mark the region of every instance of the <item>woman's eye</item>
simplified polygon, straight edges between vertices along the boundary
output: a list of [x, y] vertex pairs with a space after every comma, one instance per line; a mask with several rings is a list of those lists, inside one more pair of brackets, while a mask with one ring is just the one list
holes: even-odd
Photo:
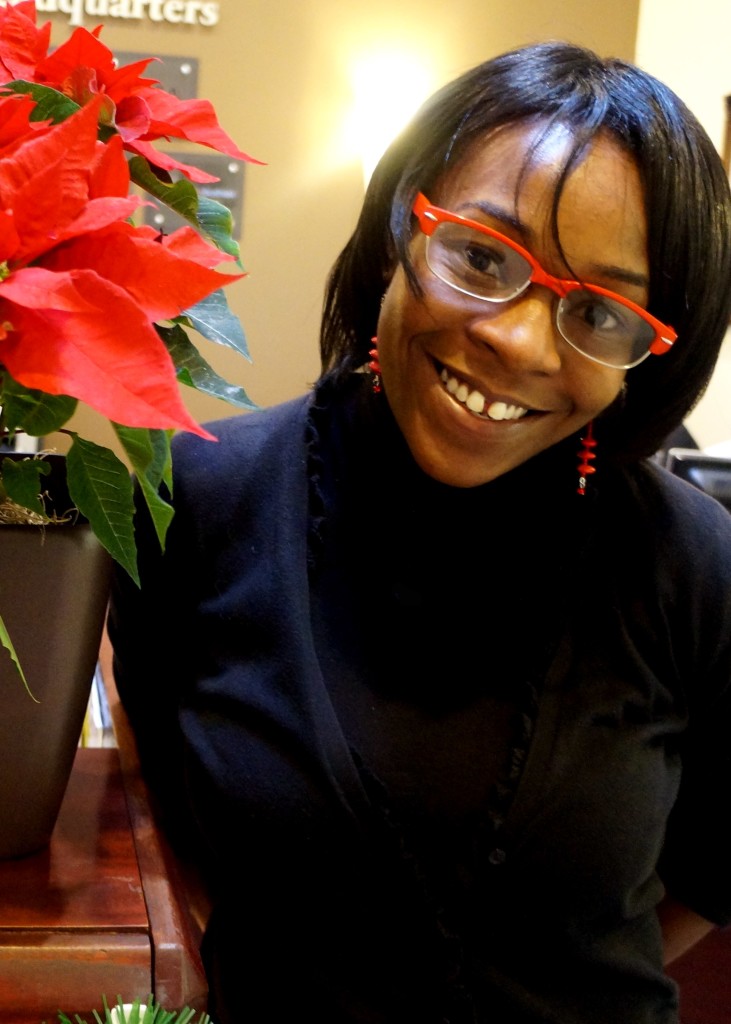
[[619, 329], [624, 329], [625, 325], [615, 309], [603, 301], [591, 298], [574, 307], [574, 312], [590, 330], [605, 333], [615, 332]]
[[465, 246], [464, 253], [465, 262], [471, 270], [482, 275], [500, 276], [504, 260], [496, 250], [482, 243], [472, 242]]
[[433, 236], [431, 242], [430, 264], [437, 274], [463, 287], [483, 290], [487, 288], [491, 291], [497, 287], [503, 287], [508, 270], [508, 255], [498, 241], [458, 225], [444, 224]]

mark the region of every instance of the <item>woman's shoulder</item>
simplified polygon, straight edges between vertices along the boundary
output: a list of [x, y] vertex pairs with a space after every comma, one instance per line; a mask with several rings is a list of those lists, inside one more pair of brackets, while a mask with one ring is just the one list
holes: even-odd
[[664, 649], [672, 654], [670, 671], [696, 696], [707, 693], [712, 678], [717, 686], [727, 686], [731, 667], [731, 515], [717, 500], [656, 464], [647, 462], [622, 467], [606, 500], [596, 535], [599, 586], [608, 578], [615, 594], [626, 600], [628, 628], [640, 631], [649, 627], [650, 647], [660, 655]]
[[708, 537], [709, 528], [722, 546], [731, 544], [731, 514], [720, 502], [710, 495], [652, 461], [646, 461], [625, 467], [625, 477], [629, 484], [632, 499], [650, 521], [658, 527], [673, 531], [686, 531], [687, 538]]
[[288, 453], [296, 454], [300, 448], [311, 400], [311, 394], [304, 394], [286, 402], [271, 406], [205, 423], [204, 427], [216, 440], [212, 440], [191, 434], [179, 434], [174, 438], [172, 448], [176, 479], [183, 477], [192, 472], [197, 476], [202, 473], [206, 475], [234, 469], [239, 473], [244, 472], [248, 465], [255, 465], [268, 454], [284, 457]]
[[685, 586], [685, 600], [712, 600], [728, 606], [731, 595], [731, 514], [719, 501], [655, 463], [646, 462], [625, 468], [623, 497], [613, 509], [622, 536], [633, 536], [632, 553], [640, 560], [644, 555], [651, 560], [658, 592], [662, 592], [664, 579], [674, 592]]
[[277, 495], [292, 494], [299, 479], [304, 487], [306, 456], [306, 426], [311, 397], [305, 394], [285, 403], [207, 423], [205, 427], [216, 440], [210, 440], [191, 434], [177, 434], [173, 441], [173, 504], [179, 512], [187, 507], [196, 515], [203, 508], [212, 521], [219, 518], [222, 509], [235, 510], [277, 500]]

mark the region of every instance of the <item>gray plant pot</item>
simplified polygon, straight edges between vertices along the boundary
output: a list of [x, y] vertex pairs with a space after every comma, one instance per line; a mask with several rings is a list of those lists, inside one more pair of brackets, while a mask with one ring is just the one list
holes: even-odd
[[111, 561], [89, 528], [88, 524], [47, 527], [0, 526], [0, 610], [37, 704], [27, 693], [6, 651], [0, 646], [0, 859], [27, 855], [48, 844], [68, 782], [90, 694], [107, 607]]

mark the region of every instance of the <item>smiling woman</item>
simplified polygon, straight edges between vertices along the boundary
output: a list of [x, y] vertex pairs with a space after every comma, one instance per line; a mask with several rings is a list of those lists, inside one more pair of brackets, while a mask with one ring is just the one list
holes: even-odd
[[[722, 163], [696, 119], [668, 89], [634, 66], [554, 42], [511, 52], [471, 70], [428, 101], [386, 153], [371, 178], [360, 218], [327, 283], [322, 333], [322, 374], [310, 395], [260, 413], [207, 425], [220, 442], [211, 453], [196, 437], [176, 442], [175, 516], [164, 558], [145, 529], [141, 595], [119, 577], [109, 618], [119, 692], [138, 733], [143, 763], [173, 838], [197, 828], [214, 904], [204, 948], [216, 1024], [304, 1018], [375, 1024], [678, 1024], [678, 990], [662, 964], [731, 916], [726, 808], [731, 782], [731, 520], [725, 510], [648, 459], [697, 399], [710, 375], [727, 325], [731, 300], [731, 199]], [[189, 639], [172, 658], [149, 659], [161, 629]]]
[[[578, 333], [576, 310], [568, 315], [566, 285], [544, 286], [507, 290], [505, 301], [455, 285], [454, 273], [433, 250], [438, 233], [427, 237], [418, 232], [411, 243], [410, 262], [421, 289], [415, 294], [403, 266], [397, 267], [385, 295], [378, 326], [378, 348], [384, 386], [392, 412], [416, 462], [429, 476], [453, 486], [472, 487], [489, 481], [573, 434], [605, 410], [620, 394], [628, 352], [624, 344], [597, 329], [587, 332], [587, 322], [598, 317], [598, 301], [582, 312], [582, 332]], [[637, 164], [612, 139], [600, 137], [565, 182], [557, 217], [558, 240], [552, 234], [552, 210], [557, 181], [574, 141], [566, 129], [541, 123], [506, 127], [478, 144], [432, 188], [442, 207], [471, 218], [481, 217], [480, 225], [511, 232], [514, 241], [528, 241], [558, 276], [622, 290], [614, 308], [625, 298], [646, 306], [649, 279], [643, 193]], [[504, 251], [491, 250], [501, 273], [507, 276]], [[609, 349], [604, 363], [598, 363], [593, 354], [601, 344]], [[475, 266], [475, 245], [468, 241], [471, 268]], [[524, 415], [506, 417], [507, 408], [524, 411]], [[481, 400], [489, 412], [475, 411]], [[468, 392], [468, 399], [459, 402], [461, 390]], [[489, 415], [494, 404], [499, 415]]]

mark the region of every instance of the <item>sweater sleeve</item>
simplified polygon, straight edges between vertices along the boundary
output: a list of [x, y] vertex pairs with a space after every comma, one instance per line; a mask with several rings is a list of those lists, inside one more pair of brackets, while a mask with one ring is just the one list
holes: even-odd
[[182, 766], [182, 742], [177, 720], [179, 694], [188, 684], [192, 652], [195, 646], [195, 627], [185, 572], [184, 550], [193, 543], [180, 510], [176, 510], [163, 554], [143, 498], [137, 487], [136, 539], [141, 588], [117, 565], [114, 571], [107, 624], [113, 651], [113, 670], [119, 696], [134, 732], [143, 773], [153, 793], [170, 837], [177, 845], [187, 833], [189, 824], [183, 791]]
[[[207, 424], [217, 443], [182, 434], [173, 439], [173, 516], [163, 554], [139, 488], [136, 527], [140, 588], [121, 570], [114, 575], [108, 620], [116, 685], [136, 737], [142, 770], [158, 802], [164, 825], [173, 843], [188, 842], [193, 821], [189, 805], [187, 763], [189, 749], [182, 722], [186, 713], [200, 718], [197, 685], [212, 673], [212, 662], [224, 660], [221, 617], [231, 613], [232, 604], [218, 601], [222, 592], [235, 592], [243, 574], [263, 601], [265, 587], [257, 588], [259, 582], [273, 573], [272, 563], [257, 555], [255, 524], [263, 520], [267, 531], [278, 537], [288, 525], [274, 509], [291, 506], [282, 496], [293, 495], [293, 481], [303, 478], [303, 438], [309, 399], [305, 396], [276, 407]], [[307, 514], [300, 501], [292, 500], [291, 518], [297, 522]]]
[[731, 923], [731, 823], [729, 813], [731, 798], [731, 517], [721, 505], [695, 489], [672, 478], [667, 512], [656, 523], [665, 570], [674, 594], [668, 609], [668, 622], [678, 674], [682, 682], [688, 725], [678, 744], [682, 765], [680, 790], [668, 824], [659, 872], [669, 894], [703, 917], [719, 925]]

